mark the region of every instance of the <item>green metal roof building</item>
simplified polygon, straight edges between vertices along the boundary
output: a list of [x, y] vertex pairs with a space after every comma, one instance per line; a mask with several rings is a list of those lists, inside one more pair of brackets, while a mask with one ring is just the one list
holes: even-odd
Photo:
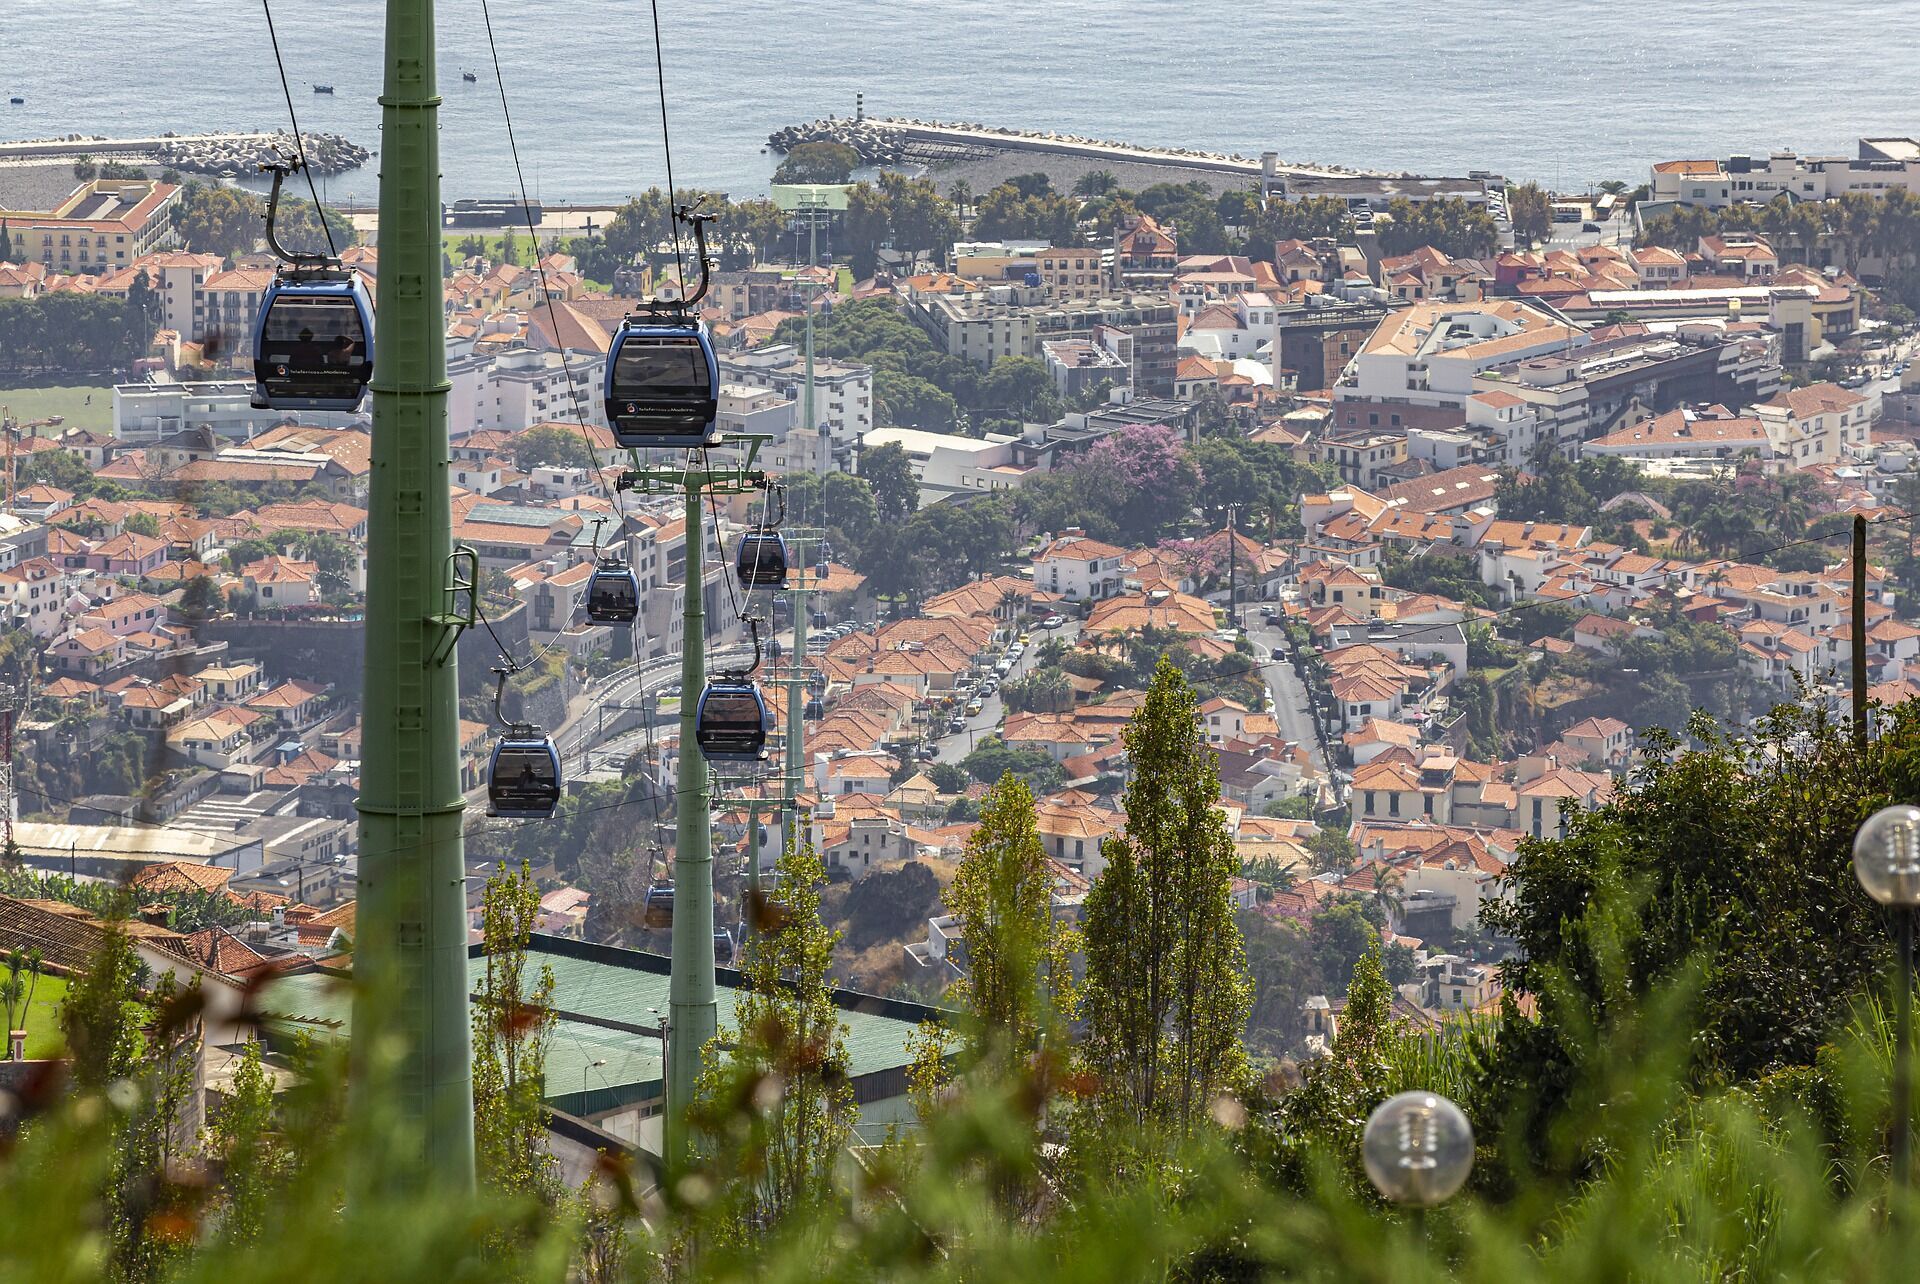
[[[555, 984], [553, 1005], [558, 1017], [547, 1055], [547, 1104], [627, 1142], [658, 1150], [657, 1118], [663, 1089], [663, 1057], [658, 1025], [668, 1006], [669, 959], [662, 955], [537, 934], [529, 941], [530, 964], [551, 967]], [[913, 1119], [906, 1101], [906, 1071], [912, 1059], [907, 1040], [921, 1023], [937, 1014], [933, 1007], [837, 989], [833, 996], [844, 1020], [862, 1139], [877, 1141], [888, 1125]], [[276, 980], [263, 998], [269, 1038], [302, 1030], [318, 1037], [346, 1038], [351, 1011], [351, 986], [344, 971], [318, 968]], [[740, 973], [719, 967], [717, 977], [720, 1024], [731, 1026]], [[470, 948], [468, 964], [471, 991], [482, 984], [485, 962], [477, 945]]]

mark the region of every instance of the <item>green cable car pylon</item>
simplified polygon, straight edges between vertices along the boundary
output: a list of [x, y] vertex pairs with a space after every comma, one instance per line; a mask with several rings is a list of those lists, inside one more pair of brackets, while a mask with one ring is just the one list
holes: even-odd
[[704, 505], [708, 496], [735, 495], [763, 487], [767, 478], [752, 466], [766, 435], [723, 437], [721, 445], [746, 447], [745, 460], [737, 467], [694, 467], [695, 452], [688, 452], [686, 465], [637, 468], [620, 477], [619, 488], [651, 494], [679, 493], [683, 497], [685, 562], [680, 710], [675, 799], [674, 902], [670, 967], [664, 1151], [669, 1163], [685, 1162], [689, 1149], [688, 1112], [694, 1098], [703, 1052], [717, 1032], [711, 811], [713, 790], [710, 764], [697, 743], [699, 695], [707, 683], [704, 631], [705, 550]]
[[472, 617], [477, 568], [469, 551], [456, 556], [451, 537], [447, 379], [445, 356], [433, 0], [387, 0], [378, 233], [377, 364], [372, 381], [372, 431], [358, 881], [355, 942], [350, 1111], [361, 1128], [389, 1131], [395, 1145], [381, 1153], [359, 1146], [358, 1198], [397, 1186], [470, 1191], [475, 1180], [462, 818], [465, 806], [459, 775], [457, 639]]

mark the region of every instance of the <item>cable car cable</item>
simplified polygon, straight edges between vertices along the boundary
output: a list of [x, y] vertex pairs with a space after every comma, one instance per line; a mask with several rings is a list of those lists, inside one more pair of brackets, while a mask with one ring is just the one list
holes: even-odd
[[624, 526], [624, 511], [618, 490], [608, 486], [593, 438], [585, 419], [581, 398], [562, 344], [556, 310], [549, 290], [538, 238], [528, 200], [523, 168], [517, 150], [517, 142], [492, 25], [488, 0], [481, 0], [483, 19], [501, 102], [505, 129], [521, 201], [521, 212], [527, 228], [534, 268], [553, 335], [554, 346], [560, 351], [562, 372], [568, 388], [570, 405], [593, 462], [596, 484], [612, 504], [616, 515]]
[[314, 181], [312, 169], [307, 164], [304, 149], [303, 135], [298, 122], [270, 6], [270, 0], [261, 0], [294, 137], [296, 156], [306, 176], [316, 213], [328, 245], [329, 257], [338, 258], [338, 250]]
[[656, 77], [661, 114], [661, 127], [667, 183], [667, 204], [671, 222], [678, 288], [683, 298], [686, 290], [685, 273], [679, 217], [671, 156], [671, 145], [664, 80], [664, 66], [658, 7], [658, 0], [650, 0], [653, 36], [656, 59]]

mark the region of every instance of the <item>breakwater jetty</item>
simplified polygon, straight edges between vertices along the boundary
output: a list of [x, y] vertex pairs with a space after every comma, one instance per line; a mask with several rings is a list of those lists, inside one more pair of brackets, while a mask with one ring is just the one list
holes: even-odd
[[[0, 162], [104, 158], [165, 167], [187, 173], [239, 178], [256, 173], [262, 162], [295, 155], [295, 140], [290, 133], [278, 131], [192, 134], [167, 133], [148, 137], [112, 138], [74, 134], [54, 139], [0, 142]], [[303, 136], [307, 158], [316, 175], [334, 175], [358, 168], [370, 159], [371, 151], [339, 135], [307, 133]]]
[[1282, 162], [1272, 153], [1259, 157], [1181, 148], [1158, 148], [1047, 131], [1002, 129], [974, 123], [860, 116], [825, 118], [776, 130], [768, 138], [769, 149], [784, 154], [803, 143], [832, 142], [850, 147], [865, 165], [951, 162], [1015, 152], [1027, 152], [1114, 163], [1143, 164], [1254, 179], [1264, 174], [1351, 175], [1368, 172], [1336, 166]]

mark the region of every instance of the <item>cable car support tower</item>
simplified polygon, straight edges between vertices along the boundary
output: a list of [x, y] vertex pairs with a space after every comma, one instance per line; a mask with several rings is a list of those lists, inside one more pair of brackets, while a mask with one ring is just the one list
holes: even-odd
[[669, 1165], [684, 1161], [689, 1151], [688, 1108], [692, 1103], [703, 1051], [717, 1032], [711, 815], [712, 799], [711, 766], [697, 743], [698, 697], [707, 684], [704, 640], [705, 498], [749, 493], [766, 486], [766, 475], [754, 465], [766, 434], [723, 436], [721, 446], [744, 447], [744, 460], [732, 467], [712, 467], [703, 452], [688, 451], [685, 464], [633, 468], [618, 479], [618, 489], [656, 495], [680, 493], [684, 506], [686, 563], [683, 590], [679, 736], [676, 779], [674, 886], [669, 998], [664, 1149]]
[[372, 383], [372, 431], [360, 829], [349, 1109], [362, 1129], [392, 1130], [397, 1142], [391, 1154], [363, 1144], [354, 1197], [371, 1201], [390, 1191], [428, 1186], [452, 1194], [471, 1192], [475, 1180], [458, 708], [457, 639], [474, 618], [473, 555], [452, 547], [449, 476], [448, 381], [445, 361], [434, 0], [387, 0], [379, 200], [378, 355]]

